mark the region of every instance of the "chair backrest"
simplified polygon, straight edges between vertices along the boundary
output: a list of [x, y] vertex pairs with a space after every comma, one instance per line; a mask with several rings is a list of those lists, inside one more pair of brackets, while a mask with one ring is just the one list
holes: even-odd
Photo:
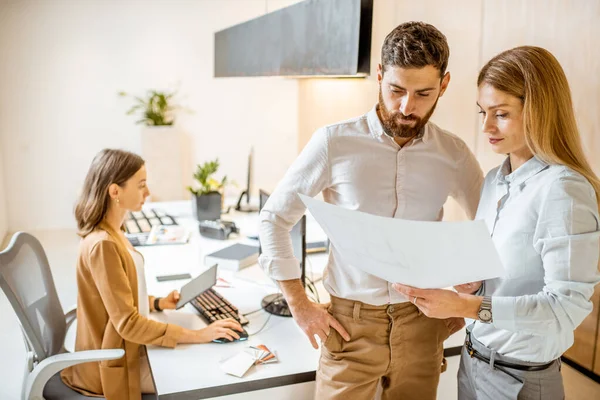
[[18, 232], [12, 238], [7, 248], [0, 253], [0, 286], [10, 302], [20, 322], [23, 331], [33, 351], [38, 362], [50, 356], [63, 352], [63, 346], [66, 333], [66, 322], [64, 312], [60, 304], [46, 255], [40, 242], [32, 235], [22, 232]]

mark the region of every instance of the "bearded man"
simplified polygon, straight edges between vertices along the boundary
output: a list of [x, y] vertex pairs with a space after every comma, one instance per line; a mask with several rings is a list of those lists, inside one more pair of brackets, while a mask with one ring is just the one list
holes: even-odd
[[[365, 115], [318, 129], [272, 194], [260, 214], [261, 266], [272, 279], [278, 281], [295, 320], [316, 349], [318, 336], [322, 344], [315, 399], [372, 399], [380, 383], [383, 399], [435, 399], [443, 357], [443, 342], [450, 334], [464, 326], [464, 321], [431, 319], [420, 313], [417, 307], [393, 289], [392, 283], [366, 273], [354, 266], [333, 244], [322, 282], [332, 298], [329, 305], [315, 304], [309, 300], [300, 281], [301, 271], [294, 256], [289, 232], [306, 210], [297, 193], [314, 196], [321, 192], [326, 202], [350, 209], [386, 217], [426, 221], [440, 221], [443, 215], [443, 206], [449, 196], [455, 198], [471, 219], [475, 216], [483, 180], [482, 169], [462, 139], [429, 122], [439, 99], [449, 86], [450, 74], [447, 70], [449, 49], [445, 36], [433, 26], [422, 22], [407, 22], [396, 27], [385, 39], [378, 68], [379, 98], [377, 104]], [[393, 244], [402, 248], [403, 242]]]

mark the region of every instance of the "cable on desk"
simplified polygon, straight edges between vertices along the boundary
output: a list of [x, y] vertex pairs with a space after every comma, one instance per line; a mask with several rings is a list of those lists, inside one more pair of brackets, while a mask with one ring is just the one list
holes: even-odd
[[270, 312], [267, 319], [264, 323], [261, 328], [257, 331], [252, 333], [248, 333], [249, 336], [252, 336], [257, 334], [261, 332], [266, 326], [271, 318], [273, 314], [270, 314]]
[[245, 317], [246, 317], [250, 315], [254, 314], [258, 312], [263, 311], [263, 308], [261, 308], [244, 314], [241, 314]]
[[320, 297], [318, 293], [318, 291], [316, 287], [316, 283], [323, 280], [323, 276], [315, 280], [314, 277], [314, 270], [311, 262], [309, 258], [307, 258], [308, 264], [309, 262], [311, 276], [312, 280], [305, 275], [305, 278], [309, 281], [312, 286], [311, 288], [309, 285], [309, 289], [316, 297], [316, 299], [315, 299], [317, 303], [320, 303]]
[[[316, 303], [320, 303], [320, 298], [314, 281], [307, 277], [306, 275], [305, 278], [308, 281], [306, 286], [309, 290], [313, 296], [312, 296]], [[259, 312], [265, 310], [265, 308], [277, 301], [280, 301], [280, 297], [276, 297], [270, 302], [265, 305], [265, 306], [250, 312], [242, 314], [245, 317]], [[247, 333], [251, 336], [257, 334], [263, 330], [266, 326], [270, 320], [273, 314], [269, 314], [267, 319], [260, 329], [252, 333]], [[317, 282], [323, 279], [321, 278]], [[283, 294], [280, 295], [283, 296]]]
[[[313, 295], [313, 300], [317, 302], [318, 303], [320, 303], [320, 298], [315, 284], [323, 279], [322, 278], [322, 277], [316, 280], [312, 280], [306, 276], [305, 277], [305, 278], [308, 282], [307, 286], [309, 290]], [[280, 300], [279, 298], [275, 298], [264, 307], [242, 314], [245, 317], [259, 312], [264, 310], [265, 307], [267, 307], [275, 302]]]
[[315, 297], [316, 302], [319, 303], [320, 303], [320, 299], [317, 288], [316, 288], [315, 284], [311, 279], [306, 276], [305, 277], [305, 278], [308, 282], [306, 286]]
[[[281, 298], [277, 297], [263, 307], [259, 309], [243, 314], [243, 316], [247, 316], [264, 310], [267, 307], [273, 303], [280, 300], [280, 299]], [[261, 332], [267, 325], [273, 315], [273, 314], [269, 313], [268, 317], [261, 327], [261, 328], [257, 330], [258, 331], [252, 333], [248, 332], [248, 335], [251, 336], [255, 335]], [[317, 297], [317, 303], [319, 303], [318, 297], [318, 293], [316, 293], [316, 288], [310, 279], [307, 278], [313, 287]], [[283, 296], [283, 294], [280, 295]], [[313, 290], [312, 288], [311, 291]]]
[[264, 306], [259, 309], [243, 314], [242, 315], [246, 317], [247, 316], [262, 311], [267, 307], [281, 299], [277, 298], [278, 297], [275, 298]]

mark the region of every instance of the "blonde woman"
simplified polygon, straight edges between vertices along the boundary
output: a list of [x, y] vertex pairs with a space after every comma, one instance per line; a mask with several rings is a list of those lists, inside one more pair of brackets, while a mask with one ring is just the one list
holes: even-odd
[[218, 338], [240, 338], [234, 330], [241, 331], [241, 326], [234, 320], [218, 321], [201, 330], [189, 330], [176, 325], [161, 323], [148, 319], [148, 312], [174, 309], [179, 297], [178, 292], [171, 292], [166, 298], [158, 299], [147, 295], [143, 271], [144, 258], [128, 243], [121, 229], [128, 211], [139, 211], [150, 192], [146, 184], [146, 172], [143, 159], [132, 153], [119, 150], [104, 149], [94, 158], [85, 180], [83, 190], [75, 209], [75, 214], [81, 238], [77, 267], [78, 296], [76, 350], [87, 350], [120, 348], [125, 350], [125, 356], [118, 360], [82, 364], [63, 370], [61, 375], [64, 382], [76, 391], [88, 396], [104, 396], [107, 400], [126, 399], [140, 399], [142, 393], [153, 393], [154, 389], [147, 362], [140, 345], [150, 344], [167, 347], [174, 347], [179, 343], [206, 343]]
[[428, 316], [438, 318], [463, 317], [475, 320], [469, 327], [458, 376], [459, 399], [564, 399], [564, 392], [560, 370], [560, 357], [573, 343], [575, 329], [592, 310], [591, 296], [600, 277], [598, 270], [600, 182], [584, 156], [576, 123], [567, 79], [559, 63], [551, 53], [542, 48], [525, 46], [506, 51], [496, 56], [483, 67], [478, 78], [478, 105], [483, 116], [483, 131], [495, 152], [508, 155], [505, 161], [486, 176], [476, 219], [485, 219], [505, 269], [504, 277], [455, 287], [459, 293], [446, 290], [423, 290], [396, 284], [396, 289], [406, 296]]

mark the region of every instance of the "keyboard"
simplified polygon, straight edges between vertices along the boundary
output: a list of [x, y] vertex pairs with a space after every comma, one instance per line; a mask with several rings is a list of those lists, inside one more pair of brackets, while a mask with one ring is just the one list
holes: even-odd
[[145, 245], [152, 227], [160, 225], [166, 226], [177, 225], [177, 223], [173, 217], [161, 211], [153, 209], [148, 209], [129, 213], [125, 222], [125, 235], [133, 246], [143, 246]]
[[242, 326], [246, 325], [250, 322], [244, 316], [239, 314], [239, 309], [232, 304], [215, 290], [211, 288], [201, 294], [191, 301], [191, 303], [199, 312], [202, 318], [209, 324], [218, 320], [230, 318], [237, 320]]

